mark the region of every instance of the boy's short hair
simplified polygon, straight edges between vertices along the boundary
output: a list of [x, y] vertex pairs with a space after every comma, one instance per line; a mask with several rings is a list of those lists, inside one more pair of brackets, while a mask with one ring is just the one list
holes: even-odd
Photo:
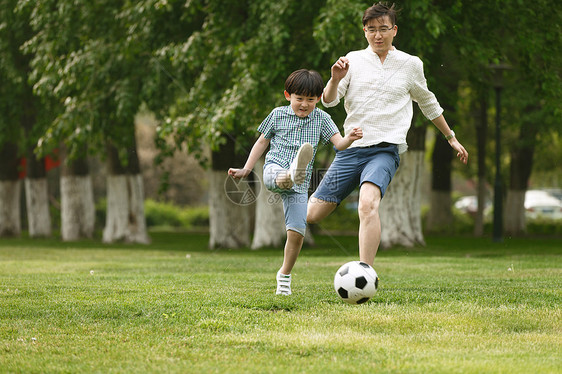
[[364, 26], [372, 19], [377, 19], [386, 16], [388, 16], [392, 24], [392, 26], [396, 25], [396, 21], [397, 11], [395, 8], [395, 3], [390, 6], [385, 2], [379, 2], [374, 4], [370, 7], [365, 10], [362, 22]]
[[319, 73], [313, 70], [301, 69], [290, 74], [285, 83], [285, 90], [290, 94], [314, 97], [321, 97], [324, 87], [323, 79]]

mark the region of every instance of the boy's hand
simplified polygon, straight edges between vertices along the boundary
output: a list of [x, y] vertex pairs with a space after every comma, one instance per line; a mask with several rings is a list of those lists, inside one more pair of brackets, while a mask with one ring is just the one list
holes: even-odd
[[247, 177], [250, 174], [251, 170], [247, 169], [242, 169], [230, 168], [228, 171], [228, 175], [234, 178], [234, 179], [238, 179]]
[[354, 141], [362, 138], [363, 137], [363, 133], [361, 128], [359, 127], [355, 127], [357, 128], [353, 128], [349, 134], [348, 133], [349, 139]]
[[333, 80], [338, 82], [345, 77], [349, 69], [349, 60], [345, 57], [340, 57], [334, 64], [331, 68], [331, 76]]

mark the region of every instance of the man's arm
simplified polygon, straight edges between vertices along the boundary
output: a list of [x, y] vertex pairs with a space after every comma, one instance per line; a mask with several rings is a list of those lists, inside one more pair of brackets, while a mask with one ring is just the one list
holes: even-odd
[[340, 57], [334, 64], [331, 68], [331, 78], [325, 88], [323, 94], [323, 102], [328, 103], [333, 102], [337, 97], [338, 87], [339, 83], [346, 75], [349, 69], [349, 60], [345, 57]]
[[244, 178], [249, 175], [251, 171], [254, 167], [256, 163], [268, 147], [270, 143], [270, 139], [265, 138], [263, 133], [255, 143], [251, 150], [248, 158], [243, 168], [242, 169], [230, 168], [227, 173], [234, 178]]

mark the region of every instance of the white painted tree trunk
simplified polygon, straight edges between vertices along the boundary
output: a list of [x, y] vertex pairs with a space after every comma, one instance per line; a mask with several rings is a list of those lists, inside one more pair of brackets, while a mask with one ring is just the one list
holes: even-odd
[[[262, 183], [261, 188], [256, 201], [256, 215], [253, 240], [251, 246], [252, 249], [258, 249], [264, 247], [278, 247], [284, 245], [286, 238], [286, 231], [282, 200], [279, 195], [268, 190]], [[263, 168], [263, 159], [256, 164], [257, 173], [260, 175]]]
[[250, 246], [251, 218], [251, 210], [255, 208], [253, 204], [249, 205], [241, 205], [233, 203], [228, 197], [225, 188], [225, 181], [227, 177], [226, 171], [209, 170], [208, 174], [209, 178], [209, 223], [210, 237], [209, 246], [211, 249], [220, 248], [237, 248]]
[[25, 181], [26, 203], [29, 236], [33, 238], [38, 237], [47, 237], [51, 236], [52, 230], [52, 223], [49, 209], [48, 190], [48, 183], [46, 178], [26, 178]]
[[144, 212], [144, 192], [142, 176], [139, 174], [134, 175], [109, 175], [107, 178], [107, 197], [106, 222], [103, 234], [103, 242], [108, 243], [120, 241], [139, 243], [146, 244], [150, 242], [146, 227], [146, 220]]
[[379, 210], [382, 228], [381, 239], [381, 247], [388, 248], [397, 245], [411, 247], [417, 244], [425, 245], [422, 229], [421, 218], [421, 185], [423, 172], [424, 156], [424, 151], [411, 150], [401, 155], [401, 161], [400, 166], [383, 199]]
[[526, 191], [522, 191], [509, 189], [507, 193], [506, 203], [504, 209], [504, 229], [506, 234], [513, 235], [519, 235], [526, 232], [526, 222], [524, 204]]
[[19, 180], [5, 180], [0, 182], [0, 237], [5, 237], [20, 236], [21, 232], [21, 217], [20, 208], [21, 188], [21, 184]]
[[93, 185], [90, 175], [87, 176], [61, 176], [60, 184], [61, 196], [61, 233], [63, 241], [71, 241], [83, 238], [93, 238], [95, 219], [95, 207], [93, 193]]
[[453, 216], [451, 208], [452, 204], [450, 191], [440, 191], [432, 190], [430, 196], [430, 210], [427, 216], [426, 223], [426, 230], [431, 231], [447, 232], [451, 229], [450, 223], [453, 222]]

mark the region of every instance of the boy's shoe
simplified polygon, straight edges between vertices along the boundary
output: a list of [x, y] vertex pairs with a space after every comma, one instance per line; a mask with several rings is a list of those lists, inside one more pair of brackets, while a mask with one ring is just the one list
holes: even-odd
[[309, 143], [303, 143], [299, 149], [294, 160], [293, 160], [289, 169], [289, 174], [292, 181], [295, 185], [299, 185], [305, 182], [306, 176], [306, 168], [308, 164], [312, 159], [313, 155], [313, 146]]
[[277, 286], [276, 295], [287, 295], [285, 296], [291, 295], [291, 275], [289, 275], [282, 274], [279, 270], [276, 276], [277, 282]]

